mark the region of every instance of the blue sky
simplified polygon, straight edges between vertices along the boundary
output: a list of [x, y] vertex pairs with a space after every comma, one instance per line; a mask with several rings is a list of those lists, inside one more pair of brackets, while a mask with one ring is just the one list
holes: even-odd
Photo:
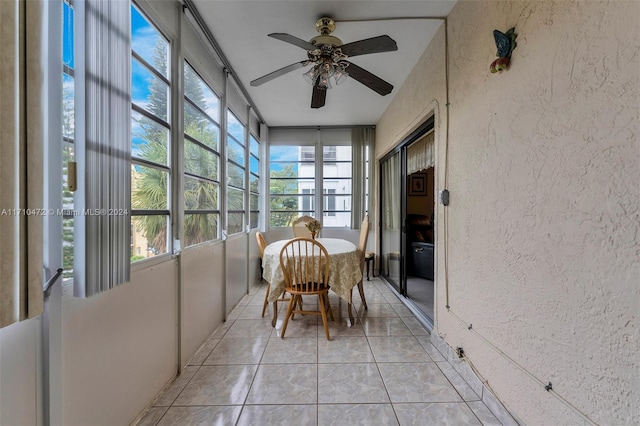
[[[151, 65], [155, 65], [154, 54], [157, 45], [162, 45], [166, 59], [165, 63], [169, 65], [169, 43], [161, 34], [135, 7], [131, 5], [131, 36], [132, 50]], [[146, 108], [150, 94], [150, 87], [153, 80], [160, 80], [137, 60], [132, 57], [131, 62], [131, 79], [132, 101], [139, 106]], [[67, 3], [63, 3], [63, 63], [71, 68], [75, 67], [74, 42], [74, 10]], [[202, 81], [201, 88], [203, 94], [205, 105], [198, 105], [205, 111], [217, 122], [220, 118], [220, 110], [219, 97]], [[145, 143], [143, 138], [144, 132], [136, 119], [132, 119], [132, 143], [134, 156], [139, 154], [139, 145]], [[233, 114], [228, 113], [228, 132], [237, 139], [242, 141], [244, 137], [244, 126]], [[68, 76], [64, 76], [64, 84], [69, 86], [69, 93], [73, 94], [73, 79]], [[169, 71], [166, 66], [156, 71], [170, 80]], [[170, 120], [168, 113], [159, 117], [166, 121]], [[257, 152], [255, 140], [251, 145], [252, 151]], [[257, 171], [256, 165], [251, 163], [251, 169]]]
[[73, 41], [74, 36], [73, 23], [73, 19], [74, 13], [73, 9], [69, 7], [67, 3], [63, 3], [63, 63], [69, 67], [73, 68], [75, 64], [74, 62]]

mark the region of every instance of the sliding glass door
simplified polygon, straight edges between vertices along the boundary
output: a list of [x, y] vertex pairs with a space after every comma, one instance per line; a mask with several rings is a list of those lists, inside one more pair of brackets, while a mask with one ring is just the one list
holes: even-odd
[[392, 151], [380, 160], [380, 273], [405, 299], [408, 305], [421, 313], [426, 323], [433, 325], [434, 285], [433, 269], [434, 251], [433, 224], [435, 203], [434, 127], [434, 121], [431, 117], [410, 135]]
[[403, 276], [402, 229], [403, 213], [402, 209], [404, 192], [401, 168], [401, 151], [399, 150], [381, 161], [381, 198], [382, 202], [381, 209], [381, 263], [380, 267], [381, 273], [400, 293], [404, 293]]

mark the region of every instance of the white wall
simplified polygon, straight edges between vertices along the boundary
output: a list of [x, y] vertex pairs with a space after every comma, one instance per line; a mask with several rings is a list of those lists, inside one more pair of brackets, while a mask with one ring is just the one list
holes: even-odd
[[[640, 424], [640, 235], [640, 186], [639, 104], [640, 52], [640, 3], [633, 1], [598, 2], [594, 1], [459, 1], [449, 16], [450, 130], [446, 140], [443, 31], [442, 27], [377, 126], [377, 159], [395, 145], [432, 112], [436, 112], [437, 188], [444, 188], [446, 142], [449, 148], [448, 168], [451, 202], [448, 208], [448, 278], [444, 273], [443, 206], [437, 206], [436, 330], [453, 347], [462, 346], [469, 359], [508, 407], [527, 424], [578, 424], [584, 419], [542, 386], [551, 381], [554, 390], [597, 424]], [[505, 31], [515, 25], [518, 38], [510, 69], [502, 74], [490, 74], [489, 65], [496, 56], [492, 30]], [[445, 284], [448, 280], [450, 312], [446, 311]], [[507, 357], [521, 365], [528, 375], [516, 367]]]
[[39, 363], [40, 322], [39, 318], [12, 324], [0, 330], [0, 425], [35, 425], [41, 423], [41, 415], [39, 411]]
[[84, 425], [97, 424], [106, 425], [129, 424], [175, 374], [178, 368], [178, 316], [177, 289], [178, 269], [176, 259], [132, 272], [131, 282], [99, 295], [86, 299], [74, 298], [66, 295], [63, 301], [63, 398], [63, 425]]
[[227, 315], [244, 296], [248, 294], [248, 283], [247, 279], [248, 269], [248, 235], [244, 233], [231, 236], [225, 241], [225, 246], [226, 276], [225, 280], [226, 290], [226, 305], [225, 305]]
[[183, 251], [181, 260], [182, 282], [182, 336], [181, 355], [183, 364], [191, 358], [216, 327], [221, 325], [225, 318], [224, 292], [225, 288], [224, 265], [224, 243], [207, 243], [188, 248]]

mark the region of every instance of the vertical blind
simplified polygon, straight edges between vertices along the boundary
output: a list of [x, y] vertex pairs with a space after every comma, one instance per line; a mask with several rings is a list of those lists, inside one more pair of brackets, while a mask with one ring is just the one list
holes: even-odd
[[131, 98], [130, 65], [130, 0], [83, 0], [74, 2], [76, 12], [75, 33], [85, 35], [76, 39], [76, 153], [78, 176], [76, 200], [74, 263], [74, 296], [87, 297], [109, 289], [130, 279], [130, 187], [131, 165], [130, 140], [130, 106]]
[[353, 177], [352, 190], [353, 195], [352, 200], [352, 229], [359, 229], [365, 216], [365, 212], [369, 212], [370, 206], [366, 205], [365, 199], [370, 201], [371, 197], [365, 198], [368, 189], [366, 179], [367, 176], [372, 177], [372, 161], [366, 162], [365, 154], [368, 146], [370, 154], [373, 150], [374, 142], [374, 129], [370, 127], [366, 128], [353, 128], [351, 137], [352, 143], [352, 175]]
[[45, 66], [44, 62], [45, 44], [43, 29], [45, 25], [42, 2], [2, 1], [0, 16], [0, 117], [0, 233], [2, 240], [0, 247], [0, 327], [39, 315], [43, 308], [43, 189], [44, 110], [45, 101], [43, 86]]

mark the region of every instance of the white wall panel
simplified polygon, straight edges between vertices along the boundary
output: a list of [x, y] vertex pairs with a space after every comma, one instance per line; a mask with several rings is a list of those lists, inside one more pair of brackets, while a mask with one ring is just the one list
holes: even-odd
[[67, 297], [63, 299], [63, 425], [87, 425], [91, 424], [118, 425], [129, 424], [177, 372], [177, 325], [178, 321], [177, 304], [177, 262], [175, 259], [132, 272], [131, 282], [105, 293], [86, 299]]
[[241, 233], [230, 237], [225, 241], [226, 265], [226, 313], [227, 315], [248, 292], [247, 270], [248, 234]]
[[248, 257], [248, 281], [250, 286], [259, 283], [261, 279], [261, 275], [259, 250], [257, 245], [256, 234], [255, 230], [249, 233], [248, 240], [248, 248], [249, 252]]
[[212, 244], [206, 243], [185, 249], [182, 253], [182, 261], [181, 265], [182, 275], [182, 355], [183, 363], [189, 360], [208, 337], [224, 320], [224, 293], [225, 289], [224, 262], [224, 245], [220, 243]]
[[0, 425], [37, 425], [39, 417], [38, 408], [40, 396], [38, 392], [38, 376], [40, 325], [40, 319], [38, 318], [12, 324], [0, 330]]

